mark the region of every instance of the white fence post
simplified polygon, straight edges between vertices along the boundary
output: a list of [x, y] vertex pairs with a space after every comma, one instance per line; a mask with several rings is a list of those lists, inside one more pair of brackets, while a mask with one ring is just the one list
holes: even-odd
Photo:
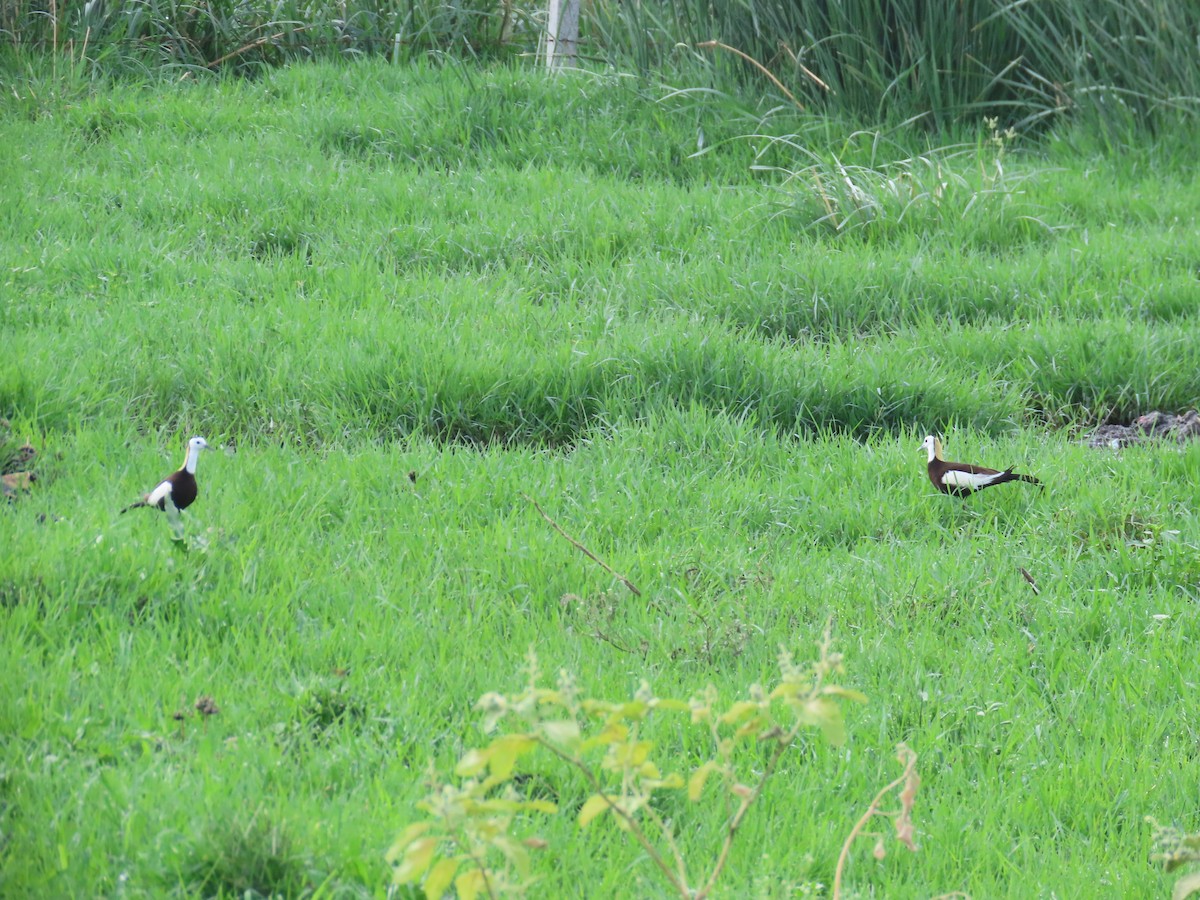
[[548, 14], [545, 46], [547, 67], [551, 70], [573, 64], [576, 57], [578, 41], [580, 10], [580, 0], [548, 0]]

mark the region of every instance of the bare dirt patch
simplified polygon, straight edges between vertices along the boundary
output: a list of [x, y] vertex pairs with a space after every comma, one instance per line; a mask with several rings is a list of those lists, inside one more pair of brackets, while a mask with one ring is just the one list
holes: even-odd
[[1124, 447], [1159, 440], [1166, 440], [1181, 443], [1200, 438], [1200, 414], [1195, 409], [1179, 415], [1154, 411], [1141, 416], [1128, 425], [1103, 425], [1087, 438], [1088, 446], [1118, 449]]

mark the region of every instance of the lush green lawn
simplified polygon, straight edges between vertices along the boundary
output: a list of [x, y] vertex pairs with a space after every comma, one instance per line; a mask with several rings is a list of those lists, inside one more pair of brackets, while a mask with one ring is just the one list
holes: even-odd
[[[565, 666], [593, 696], [627, 697], [645, 677], [660, 694], [686, 697], [711, 682], [729, 699], [772, 677], [780, 644], [810, 658], [827, 622], [867, 706], [848, 708], [849, 743], [835, 750], [815, 739], [790, 755], [741, 833], [723, 883], [729, 896], [789, 896], [807, 883], [830, 884], [841, 841], [878, 787], [896, 775], [893, 746], [902, 739], [920, 754], [919, 854], [892, 852], [878, 864], [863, 841], [847, 874], [861, 896], [1148, 896], [1169, 883], [1147, 864], [1147, 814], [1193, 827], [1200, 788], [1196, 601], [1200, 595], [1200, 448], [1086, 449], [1079, 427], [1156, 408], [1180, 412], [1200, 399], [1200, 189], [1189, 164], [1164, 149], [1093, 153], [1077, 138], [1003, 156], [983, 139], [947, 162], [938, 201], [885, 203], [841, 233], [813, 223], [837, 189], [831, 145], [846, 165], [869, 161], [863, 142], [836, 143], [836, 125], [776, 117], [759, 122], [719, 100], [662, 94], [624, 79], [582, 76], [548, 82], [524, 70], [301, 66], [244, 82], [82, 90], [15, 80], [0, 101], [0, 412], [41, 450], [36, 490], [0, 513], [0, 895], [56, 897], [263, 892], [384, 896], [389, 878], [384, 852], [415, 811], [430, 760], [444, 771], [483, 738], [472, 703], [487, 690], [516, 691], [531, 645], [549, 672]], [[536, 857], [537, 896], [662, 893], [638, 848], [604, 822], [580, 834], [570, 812], [585, 796], [552, 784], [565, 813], [536, 826], [551, 847]], [[116, 512], [167, 473], [194, 432], [227, 449], [203, 457], [185, 546], [174, 546], [163, 516]], [[1048, 488], [1008, 485], [961, 502], [932, 491], [918, 444], [930, 430], [944, 435], [948, 456], [1035, 472]], [[697, 870], [714, 855], [723, 823], [712, 807], [669, 807]], [[555, 533], [525, 496], [642, 589], [640, 600]], [[666, 724], [658, 749], [684, 769], [702, 756]], [[807, 134], [815, 160], [751, 134]], [[220, 708], [204, 722], [192, 710], [202, 695]]]

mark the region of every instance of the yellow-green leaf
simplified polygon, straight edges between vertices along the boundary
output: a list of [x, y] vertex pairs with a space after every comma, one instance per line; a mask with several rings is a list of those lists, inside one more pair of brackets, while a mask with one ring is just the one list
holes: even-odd
[[460, 865], [459, 861], [452, 859], [442, 859], [432, 866], [423, 885], [426, 900], [440, 900], [448, 889]]
[[1183, 877], [1177, 881], [1172, 892], [1172, 900], [1187, 900], [1195, 894], [1200, 892], [1200, 873], [1194, 873]]
[[739, 727], [735, 733], [735, 737], [744, 737], [748, 735], [756, 734], [764, 729], [769, 723], [768, 719], [760, 715], [756, 715]]
[[534, 800], [528, 801], [503, 797], [481, 799], [470, 806], [470, 812], [479, 811], [507, 813], [516, 813], [524, 811], [533, 811], [552, 814], [557, 811], [556, 805], [548, 801], [540, 800]]
[[634, 700], [625, 703], [620, 706], [617, 711], [620, 716], [637, 719], [643, 718], [649, 710], [649, 706], [646, 701], [638, 700]]
[[459, 875], [455, 880], [455, 887], [459, 900], [475, 900], [485, 886], [485, 877], [481, 869], [471, 869]]
[[581, 703], [581, 707], [588, 715], [596, 717], [612, 712], [619, 707], [609, 701], [593, 699], [584, 699]]
[[598, 794], [590, 797], [583, 805], [579, 813], [578, 822], [580, 828], [584, 828], [599, 815], [609, 809], [609, 804], [604, 796]]
[[833, 685], [828, 685], [821, 688], [821, 694], [836, 696], [864, 704], [868, 703], [868, 697], [864, 694], [858, 691]]
[[651, 761], [644, 761], [638, 768], [638, 774], [640, 778], [656, 780], [661, 778], [661, 772], [655, 763]]
[[823, 698], [814, 698], [803, 705], [803, 717], [806, 722], [816, 725], [821, 729], [826, 739], [835, 746], [840, 746], [846, 740], [846, 733], [840, 709], [834, 701]]
[[479, 801], [476, 805], [476, 808], [482, 811], [508, 813], [515, 813], [521, 811], [524, 805], [522, 801], [501, 797], [499, 798], [490, 798]]
[[508, 780], [507, 776], [501, 777], [493, 775], [489, 775], [480, 782], [470, 793], [471, 797], [484, 797], [496, 786], [503, 783]]
[[432, 837], [425, 837], [412, 842], [405, 852], [402, 860], [393, 873], [394, 880], [401, 884], [417, 882], [429, 867], [439, 839]]
[[619, 745], [612, 748], [612, 758], [619, 766], [637, 767], [646, 761], [653, 746], [651, 741], [638, 741]]
[[504, 833], [493, 838], [491, 842], [492, 846], [501, 851], [517, 871], [522, 879], [527, 878], [529, 873], [529, 851], [522, 843]]
[[704, 763], [693, 772], [688, 781], [688, 797], [690, 801], [694, 802], [698, 801], [702, 794], [704, 787], [709, 776], [718, 769], [718, 763], [711, 760]]
[[626, 725], [616, 722], [607, 724], [598, 734], [582, 743], [580, 750], [585, 750], [598, 745], [609, 745], [627, 739], [629, 730]]
[[488, 762], [489, 770], [494, 777], [501, 778], [508, 778], [511, 774], [518, 756], [536, 746], [536, 742], [525, 734], [516, 734], [503, 736], [494, 740], [490, 748], [492, 752]]
[[455, 774], [461, 777], [470, 777], [482, 771], [487, 764], [492, 752], [491, 748], [471, 749], [464, 755], [455, 768]]
[[783, 681], [773, 689], [769, 695], [770, 700], [781, 699], [794, 699], [801, 691], [801, 686], [795, 682], [789, 681]]
[[401, 857], [406, 848], [417, 838], [429, 831], [433, 824], [430, 820], [411, 824], [404, 829], [394, 842], [387, 854], [387, 860], [391, 862]]
[[759, 709], [759, 704], [751, 701], [738, 701], [733, 704], [726, 713], [721, 716], [719, 721], [723, 724], [732, 724], [740, 720]]
[[580, 737], [580, 731], [577, 723], [571, 720], [545, 721], [541, 725], [542, 732], [549, 741], [561, 744], [572, 744], [578, 741]]

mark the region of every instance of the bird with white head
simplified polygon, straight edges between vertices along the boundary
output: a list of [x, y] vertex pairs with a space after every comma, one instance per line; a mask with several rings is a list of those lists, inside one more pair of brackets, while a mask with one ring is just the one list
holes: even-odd
[[211, 449], [204, 437], [195, 436], [188, 441], [185, 459], [181, 468], [168, 476], [137, 502], [121, 510], [122, 514], [132, 509], [144, 507], [153, 507], [168, 513], [173, 520], [177, 520], [178, 512], [190, 506], [199, 494], [195, 475], [201, 451]]
[[930, 434], [924, 440], [921, 446], [928, 453], [928, 475], [935, 487], [941, 492], [963, 497], [992, 486], [1013, 481], [1021, 481], [1041, 485], [1038, 479], [1029, 475], [1014, 473], [1013, 466], [1003, 471], [975, 465], [943, 460], [941, 440]]

